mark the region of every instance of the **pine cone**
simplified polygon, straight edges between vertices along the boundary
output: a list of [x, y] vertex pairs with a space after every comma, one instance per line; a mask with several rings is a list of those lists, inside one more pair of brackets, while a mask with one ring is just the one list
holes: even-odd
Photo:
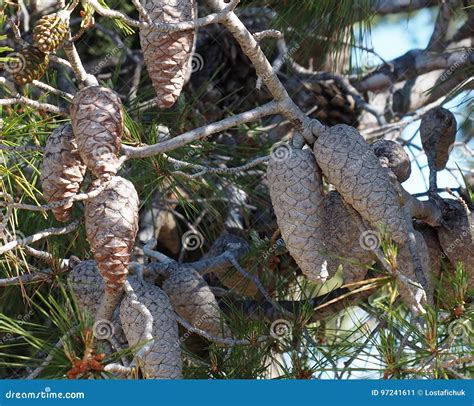
[[[130, 347], [136, 352], [137, 363], [147, 379], [182, 379], [182, 367], [181, 352], [178, 328], [173, 308], [167, 295], [159, 288], [144, 282], [138, 281], [136, 277], [130, 277], [129, 281], [137, 296], [140, 304], [148, 310], [153, 319], [151, 335], [154, 339], [150, 342], [145, 335], [145, 319], [142, 313], [130, 296], [126, 295], [123, 299], [120, 308], [120, 319]], [[141, 351], [143, 346], [149, 346], [150, 351]]]
[[[427, 296], [427, 298], [430, 302], [433, 297], [434, 290], [433, 289], [432, 278], [434, 270], [431, 269], [432, 264], [430, 256], [430, 252], [423, 234], [416, 230], [414, 230], [414, 233], [416, 241], [417, 251], [419, 255], [425, 277], [427, 282], [425, 286], [423, 286]], [[412, 256], [408, 250], [401, 250], [397, 255], [397, 264], [400, 269], [405, 269], [410, 267], [409, 263], [412, 261]]]
[[441, 107], [436, 107], [423, 116], [420, 126], [420, 134], [423, 148], [427, 155], [429, 161], [437, 171], [444, 170], [449, 159], [450, 148], [455, 141], [457, 124], [454, 115], [448, 110]]
[[[332, 81], [315, 81], [303, 79], [304, 88], [312, 91], [312, 96], [309, 100], [310, 106], [305, 102], [303, 107], [313, 108], [315, 104], [319, 108], [310, 116], [317, 119], [327, 125], [345, 124], [357, 127], [359, 123], [359, 118], [361, 111], [357, 106], [353, 97]], [[299, 105], [299, 99], [296, 94], [296, 101]], [[301, 78], [296, 79], [301, 83]]]
[[346, 207], [339, 193], [335, 191], [330, 191], [324, 198], [324, 208], [322, 212], [324, 219], [323, 237], [328, 251], [322, 255], [335, 266], [334, 273], [337, 269], [338, 264], [342, 265], [343, 271], [342, 270], [344, 284], [348, 284], [364, 280], [369, 267], [374, 263], [376, 257], [366, 242], [364, 243], [362, 236], [364, 235], [359, 228], [359, 220], [355, 217], [359, 214], [353, 210]]
[[[84, 260], [75, 265], [72, 270], [68, 275], [68, 281], [73, 291], [79, 308], [95, 317], [100, 307], [101, 302], [104, 295], [105, 287], [104, 281], [99, 272], [96, 262], [93, 260]], [[106, 325], [101, 326], [109, 329], [109, 333], [113, 334], [116, 339], [118, 339], [121, 344], [125, 344], [127, 341], [124, 335], [119, 316], [119, 309], [117, 308], [113, 316], [112, 321], [113, 329]], [[95, 334], [99, 336], [101, 332], [96, 330]], [[113, 352], [113, 348], [109, 348], [108, 353]], [[100, 329], [100, 326], [95, 327]]]
[[350, 205], [373, 227], [375, 233], [383, 226], [397, 244], [400, 253], [408, 256], [413, 260], [405, 262], [400, 269], [399, 290], [405, 301], [414, 313], [420, 313], [424, 311], [422, 304], [425, 298], [420, 286], [413, 288], [413, 282], [419, 281], [422, 285], [426, 284], [423, 267], [415, 247], [408, 243], [411, 230], [400, 203], [400, 191], [393, 173], [387, 168], [382, 167], [376, 155], [358, 131], [352, 127], [345, 125], [336, 125], [323, 132], [314, 144], [314, 153], [318, 164], [328, 181], [333, 184], [344, 200]]
[[321, 173], [310, 150], [306, 149], [302, 150], [282, 147], [276, 149], [270, 157], [267, 173], [271, 199], [281, 233], [289, 252], [305, 275], [314, 282], [323, 282], [335, 272], [334, 262], [321, 256], [328, 251], [324, 241], [323, 229], [324, 217], [322, 182]]
[[446, 226], [438, 227], [438, 236], [442, 249], [454, 269], [458, 263], [463, 264], [464, 270], [467, 275], [468, 283], [468, 287], [470, 290], [474, 289], [474, 213], [469, 211], [462, 205], [458, 201], [450, 199], [444, 199], [448, 207], [443, 218], [446, 222]]
[[370, 145], [376, 156], [380, 159], [387, 159], [386, 165], [390, 168], [397, 178], [400, 183], [408, 180], [411, 174], [411, 163], [408, 155], [402, 146], [394, 141], [381, 139]]
[[351, 205], [374, 227], [378, 228], [382, 225], [386, 225], [393, 239], [396, 243], [404, 244], [407, 239], [407, 231], [405, 219], [399, 204], [398, 192], [388, 174], [388, 170], [381, 166], [377, 157], [368, 144], [355, 128], [344, 125], [336, 125], [323, 133], [314, 144], [314, 153], [318, 164], [327, 180], [334, 185], [345, 201]]
[[[151, 28], [140, 29], [140, 42], [148, 72], [156, 92], [159, 102], [158, 107], [163, 108], [171, 107], [176, 101], [179, 96], [190, 69], [190, 61], [195, 35], [195, 31], [185, 31], [170, 33], [157, 31]], [[196, 16], [195, 0], [141, 0], [154, 23], [174, 23], [193, 20]]]
[[38, 20], [33, 30], [33, 40], [34, 44], [41, 52], [46, 53], [55, 52], [59, 46], [67, 37], [69, 29], [69, 23], [70, 11], [62, 11], [57, 13], [47, 15]]
[[94, 316], [100, 305], [101, 299], [104, 293], [104, 282], [100, 274], [95, 261], [93, 260], [85, 260], [74, 266], [72, 270], [68, 275], [68, 280], [75, 294], [75, 297], [80, 308], [86, 310]]
[[[46, 144], [43, 165], [41, 172], [41, 179], [44, 197], [47, 202], [51, 203], [65, 199], [76, 195], [82, 182], [86, 169], [80, 158], [71, 125], [67, 124], [59, 127], [52, 132], [48, 139]], [[68, 221], [71, 217], [73, 202], [71, 202], [52, 210], [54, 215], [57, 220], [63, 222]]]
[[112, 294], [120, 292], [128, 272], [128, 265], [138, 228], [138, 211], [139, 201], [137, 193], [132, 183], [120, 177], [113, 177], [100, 194], [86, 202], [85, 221], [87, 237], [101, 274], [105, 281], [105, 290]]
[[120, 150], [123, 125], [122, 103], [118, 95], [110, 89], [98, 86], [91, 86], [78, 91], [75, 95], [70, 108], [72, 126], [77, 141], [79, 153], [86, 166], [99, 178], [107, 178], [116, 174], [119, 164], [117, 156]]
[[181, 266], [171, 271], [162, 286], [163, 289], [169, 297], [171, 303], [176, 313], [197, 328], [203, 330], [216, 337], [231, 337], [231, 333], [226, 323], [222, 320], [217, 301], [215, 297], [204, 278], [196, 271], [190, 267], [186, 266]]
[[453, 298], [452, 288], [448, 282], [446, 277], [442, 273], [442, 269], [447, 268], [446, 266], [442, 266], [442, 258], [445, 258], [438, 237], [437, 232], [434, 228], [423, 223], [415, 223], [416, 231], [421, 234], [426, 245], [428, 252], [429, 263], [427, 269], [429, 286], [432, 290], [430, 294], [444, 302], [447, 297]]
[[23, 85], [30, 83], [34, 80], [39, 80], [45, 73], [49, 63], [49, 56], [32, 46], [28, 46], [18, 51], [18, 67], [12, 70], [13, 77], [18, 84]]

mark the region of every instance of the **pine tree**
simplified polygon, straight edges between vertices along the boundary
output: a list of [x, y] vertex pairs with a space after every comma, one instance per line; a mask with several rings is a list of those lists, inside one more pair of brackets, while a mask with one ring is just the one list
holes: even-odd
[[[459, 50], [473, 11], [461, 8], [448, 17], [448, 27], [435, 14], [446, 12], [443, 5], [431, 8], [436, 29], [427, 50], [412, 50], [418, 56], [416, 68], [404, 57], [382, 62], [370, 45], [370, 25], [384, 24], [383, 15], [406, 12], [390, 2], [378, 10], [372, 1], [331, 1], [269, 2], [246, 0], [223, 11], [219, 0], [209, 0], [196, 11], [194, 1], [147, 0], [142, 7], [129, 4], [110, 5], [131, 18], [118, 17], [104, 2], [88, 1], [42, 16], [33, 13], [33, 37], [18, 38], [15, 8], [2, 9], [0, 16], [2, 62], [0, 141], [0, 378], [108, 379], [113, 377], [227, 379], [285, 378], [289, 379], [408, 378], [449, 379], [472, 378], [473, 189], [463, 163], [472, 153], [467, 144], [470, 124], [440, 105], [451, 98], [464, 96], [472, 67]], [[446, 166], [448, 157], [461, 162], [465, 184], [446, 196], [439, 192], [435, 173]], [[412, 176], [422, 147], [430, 163], [429, 190], [419, 189], [427, 201], [407, 192], [401, 184]], [[422, 116], [420, 146], [398, 133]], [[435, 51], [446, 64], [442, 75], [424, 60]], [[217, 26], [206, 25], [199, 17], [213, 13]], [[357, 59], [362, 55], [373, 60], [369, 69]], [[83, 23], [69, 28], [69, 14]]]

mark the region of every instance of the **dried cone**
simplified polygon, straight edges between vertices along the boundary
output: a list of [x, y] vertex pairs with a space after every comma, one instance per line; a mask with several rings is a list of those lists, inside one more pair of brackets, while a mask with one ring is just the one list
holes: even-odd
[[[303, 84], [307, 91], [312, 91], [312, 96], [309, 102], [317, 104], [318, 108], [311, 116], [317, 119], [327, 125], [345, 124], [354, 126], [358, 125], [359, 118], [361, 111], [357, 106], [353, 97], [335, 83], [331, 81], [315, 81], [309, 80]], [[300, 82], [301, 78], [295, 78]], [[298, 105], [300, 100], [297, 100]]]
[[137, 193], [132, 183], [120, 177], [113, 177], [100, 194], [86, 202], [85, 219], [87, 238], [101, 274], [105, 281], [105, 291], [111, 295], [120, 293], [127, 276], [130, 257], [138, 229], [138, 217], [139, 201]]
[[[179, 342], [178, 326], [173, 308], [167, 295], [158, 287], [147, 283], [138, 281], [136, 277], [130, 277], [129, 281], [138, 299], [138, 304], [128, 295], [123, 297], [120, 308], [120, 319], [130, 347], [134, 348], [137, 364], [141, 369], [146, 379], [182, 379], [182, 369], [181, 348]], [[146, 320], [142, 311], [138, 306], [144, 306], [152, 317], [151, 337], [146, 335]]]
[[197, 328], [203, 330], [216, 337], [230, 337], [231, 335], [229, 328], [221, 318], [219, 307], [216, 299], [209, 286], [202, 276], [197, 271], [190, 267], [182, 266], [171, 271], [162, 286], [163, 289], [169, 297], [172, 305], [177, 314]]
[[122, 103], [118, 95], [113, 91], [107, 88], [98, 86], [91, 86], [78, 91], [75, 95], [70, 107], [72, 127], [77, 141], [79, 153], [83, 161], [97, 178], [107, 178], [116, 174], [119, 166], [117, 155], [120, 150], [123, 125]]
[[454, 269], [459, 264], [463, 264], [464, 271], [467, 275], [467, 284], [469, 290], [474, 290], [474, 213], [470, 211], [460, 203], [458, 201], [445, 199], [445, 203], [447, 203], [449, 208], [443, 218], [446, 222], [446, 226], [438, 227], [438, 236], [442, 249]]
[[12, 73], [15, 80], [18, 84], [23, 85], [30, 83], [34, 80], [39, 80], [45, 73], [49, 63], [49, 56], [32, 46], [27, 46], [18, 52], [18, 62], [10, 66], [10, 70]]
[[457, 124], [454, 115], [448, 110], [441, 107], [436, 107], [423, 116], [420, 126], [420, 134], [423, 148], [427, 155], [429, 163], [438, 171], [443, 170], [448, 162], [449, 158], [450, 149], [455, 141]]
[[432, 294], [444, 308], [450, 308], [443, 305], [453, 302], [454, 294], [449, 278], [450, 268], [450, 264], [442, 264], [442, 258], [446, 258], [441, 247], [437, 232], [434, 228], [423, 223], [415, 223], [416, 230], [420, 232], [423, 237], [425, 243], [428, 250], [429, 260], [428, 275], [428, 280], [433, 290]]
[[[190, 61], [194, 40], [195, 32], [191, 30], [178, 32], [160, 32], [152, 27], [140, 30], [140, 42], [148, 72], [156, 92], [159, 108], [168, 108], [175, 103], [180, 94], [190, 69]], [[196, 16], [196, 9], [195, 0], [141, 0], [144, 6], [154, 23], [175, 23], [193, 20]]]
[[[345, 204], [339, 193], [335, 191], [331, 191], [324, 197], [324, 215], [325, 219], [324, 228], [324, 238], [327, 251], [324, 255], [336, 270], [339, 264], [342, 265], [342, 272], [344, 284], [349, 284], [364, 280], [369, 267], [373, 264], [376, 258], [370, 246], [370, 234], [362, 234], [360, 227], [361, 221], [357, 218], [358, 214], [352, 208], [348, 208]], [[369, 241], [364, 240], [363, 236], [369, 236]], [[371, 233], [367, 229], [366, 233]]]
[[314, 144], [314, 153], [319, 166], [329, 182], [334, 185], [346, 203], [350, 204], [374, 229], [374, 233], [383, 226], [397, 244], [400, 252], [406, 250], [413, 260], [400, 269], [399, 290], [406, 303], [415, 314], [425, 312], [422, 306], [423, 298], [422, 289], [413, 290], [409, 281], [416, 282], [426, 285], [426, 281], [422, 265], [416, 249], [411, 221], [409, 222], [400, 204], [400, 191], [396, 184], [393, 174], [389, 169], [381, 166], [378, 158], [363, 137], [352, 127], [345, 125], [336, 125], [323, 132]]
[[408, 154], [400, 144], [394, 141], [382, 139], [370, 145], [375, 154], [381, 161], [385, 160], [384, 164], [390, 168], [397, 178], [400, 183], [408, 180], [411, 174], [411, 163]]
[[[99, 310], [105, 289], [105, 284], [99, 272], [96, 262], [93, 260], [84, 260], [75, 265], [72, 270], [68, 275], [68, 281], [74, 293], [78, 306], [82, 311], [86, 311], [95, 317]], [[96, 325], [97, 331], [94, 331], [94, 334], [99, 337], [104, 334], [111, 333], [122, 345], [127, 342], [123, 332], [119, 317], [119, 309], [117, 308], [113, 315], [112, 322], [113, 327], [106, 323], [101, 325]], [[107, 353], [112, 352], [111, 347]]]
[[81, 309], [86, 310], [92, 314], [96, 313], [100, 305], [101, 299], [104, 293], [104, 282], [100, 274], [95, 261], [93, 260], [85, 260], [74, 266], [72, 270], [68, 275], [68, 280], [74, 292], [77, 303]]
[[[433, 297], [434, 290], [432, 280], [432, 276], [433, 272], [431, 268], [432, 264], [429, 249], [425, 239], [422, 233], [414, 229], [414, 233], [416, 241], [416, 245], [422, 266], [423, 272], [425, 276], [426, 283], [423, 287], [427, 295], [427, 299], [431, 302]], [[401, 250], [397, 256], [397, 264], [400, 269], [405, 269], [409, 267], [409, 263], [413, 260], [408, 250]]]
[[[75, 138], [71, 126], [69, 124], [61, 126], [54, 130], [48, 139], [46, 144], [43, 165], [41, 172], [41, 179], [44, 197], [47, 202], [51, 203], [66, 199], [76, 195], [83, 180], [86, 168], [82, 162], [79, 155]], [[53, 209], [53, 214], [58, 221], [64, 222], [69, 220], [71, 216], [73, 205], [73, 201], [62, 206]]]
[[47, 15], [38, 20], [33, 30], [33, 40], [34, 44], [41, 52], [46, 53], [55, 52], [59, 46], [67, 37], [69, 30], [69, 23], [70, 11], [63, 11], [56, 13]]
[[333, 263], [321, 256], [328, 250], [324, 242], [324, 233], [323, 229], [324, 219], [322, 182], [321, 173], [310, 150], [306, 149], [297, 149], [281, 146], [271, 154], [267, 172], [267, 176], [272, 204], [283, 239], [289, 252], [308, 279], [315, 282], [324, 282], [335, 272]]

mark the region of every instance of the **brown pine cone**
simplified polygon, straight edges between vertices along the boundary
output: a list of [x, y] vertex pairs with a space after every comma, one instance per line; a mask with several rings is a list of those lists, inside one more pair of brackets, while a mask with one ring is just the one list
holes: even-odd
[[[86, 168], [80, 158], [71, 125], [67, 124], [56, 128], [49, 137], [46, 144], [43, 165], [41, 172], [41, 179], [44, 197], [47, 202], [51, 203], [72, 197], [78, 193]], [[69, 220], [71, 216], [73, 205], [73, 201], [52, 210], [55, 217], [58, 221], [65, 222]]]
[[69, 23], [70, 11], [65, 10], [60, 12], [43, 16], [36, 24], [33, 30], [33, 38], [34, 44], [41, 52], [48, 53], [55, 52], [59, 46], [67, 37], [69, 29]]
[[311, 116], [319, 120], [323, 123], [327, 125], [345, 124], [357, 127], [359, 122], [360, 110], [357, 106], [353, 97], [338, 85], [332, 81], [314, 81], [306, 79], [301, 82], [306, 91], [311, 90], [313, 96], [309, 100], [313, 105], [308, 107], [312, 108], [315, 104], [318, 108]]
[[8, 69], [12, 74], [15, 80], [18, 84], [23, 85], [30, 83], [34, 80], [39, 80], [45, 73], [49, 63], [49, 56], [33, 46], [26, 46], [16, 53], [15, 57], [18, 61], [9, 63], [9, 67]]
[[[152, 27], [140, 30], [140, 42], [148, 72], [156, 92], [159, 102], [158, 107], [163, 108], [171, 107], [176, 101], [180, 94], [190, 69], [190, 61], [195, 35], [195, 31], [185, 31], [170, 33], [157, 31]], [[174, 23], [193, 20], [196, 16], [195, 0], [144, 0], [142, 3], [154, 23]]]
[[101, 274], [106, 284], [106, 292], [113, 294], [120, 291], [127, 277], [130, 257], [138, 229], [138, 215], [139, 201], [137, 193], [132, 183], [120, 177], [113, 177], [100, 194], [86, 202], [85, 219], [87, 238]]
[[98, 86], [91, 86], [78, 91], [75, 95], [70, 108], [72, 126], [77, 142], [79, 153], [87, 168], [91, 170], [93, 174], [99, 178], [108, 178], [115, 175], [118, 169], [119, 163], [117, 156], [120, 150], [123, 125], [122, 103], [118, 95], [113, 91], [107, 88]]

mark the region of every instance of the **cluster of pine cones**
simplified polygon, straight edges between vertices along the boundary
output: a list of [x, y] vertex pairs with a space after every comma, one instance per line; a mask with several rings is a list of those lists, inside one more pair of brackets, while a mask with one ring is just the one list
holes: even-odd
[[23, 85], [30, 83], [34, 80], [39, 80], [45, 73], [49, 63], [49, 55], [55, 52], [67, 37], [69, 30], [69, 21], [70, 11], [65, 10], [55, 13], [43, 16], [36, 24], [33, 31], [33, 45], [29, 45], [23, 48], [19, 51], [17, 56], [20, 60], [17, 68], [12, 71], [14, 79], [18, 84]]
[[41, 177], [44, 196], [47, 201], [59, 205], [52, 210], [57, 220], [66, 221], [70, 219], [73, 208], [73, 201], [62, 202], [78, 193], [87, 170], [96, 178], [91, 185], [90, 190], [103, 189], [92, 198], [87, 200], [85, 213], [87, 237], [101, 273], [106, 282], [106, 291], [112, 294], [120, 292], [126, 277], [129, 260], [138, 228], [138, 213], [139, 201], [137, 193], [132, 183], [116, 175], [119, 165], [117, 155], [120, 150], [123, 127], [122, 103], [117, 94], [110, 89], [98, 86], [84, 88], [76, 93], [71, 106], [71, 124], [62, 125], [53, 132], [47, 141]]
[[[433, 227], [423, 222], [423, 215], [410, 210], [413, 198], [399, 185], [410, 177], [410, 160], [402, 146], [392, 141], [380, 140], [370, 146], [353, 127], [337, 125], [324, 130], [312, 148], [280, 147], [271, 155], [267, 175], [271, 198], [279, 227], [289, 252], [307, 278], [315, 282], [325, 282], [341, 268], [345, 285], [364, 280], [369, 268], [381, 258], [374, 254], [381, 248], [384, 235], [388, 236], [398, 247], [396, 262], [398, 290], [408, 307], [415, 313], [423, 313], [425, 304], [433, 299], [434, 288], [442, 277], [444, 281], [441, 300], [447, 303], [455, 294], [448, 281], [459, 262], [463, 262], [468, 277], [467, 286], [471, 290], [474, 285], [474, 252], [473, 213], [456, 200], [438, 198], [438, 203], [442, 209], [440, 223]], [[456, 131], [455, 117], [446, 109], [436, 108], [423, 117], [421, 125], [421, 135], [424, 148], [433, 169], [442, 170], [446, 165]], [[324, 193], [323, 178], [337, 190]], [[414, 235], [416, 242], [415, 250], [409, 244], [409, 234]], [[412, 223], [412, 217], [421, 219]], [[442, 275], [443, 268], [448, 270]]]

